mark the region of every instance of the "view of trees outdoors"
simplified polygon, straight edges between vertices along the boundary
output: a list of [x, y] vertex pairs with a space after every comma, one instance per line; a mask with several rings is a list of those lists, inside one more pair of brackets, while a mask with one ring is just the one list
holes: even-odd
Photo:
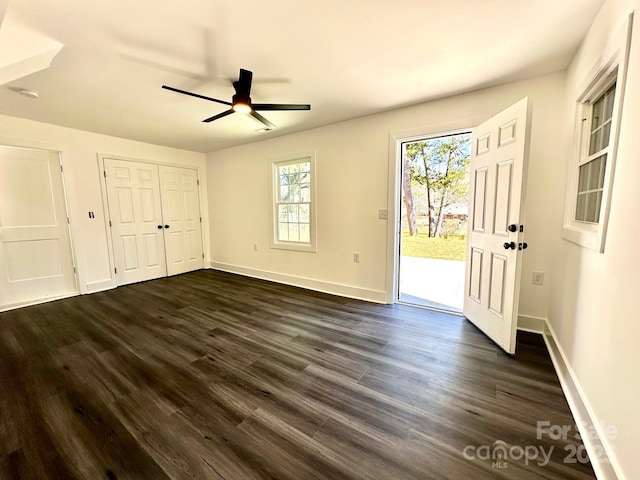
[[471, 134], [467, 133], [407, 142], [402, 145], [402, 225], [400, 276], [400, 300], [455, 311], [461, 311], [463, 300], [464, 261], [465, 257], [468, 212], [469, 170], [471, 147]]
[[403, 222], [410, 237], [425, 232], [428, 237], [435, 237], [452, 235], [459, 236], [466, 236], [466, 208], [469, 183], [468, 174], [470, 155], [470, 134], [461, 134], [407, 143], [403, 145], [403, 200], [404, 207]]

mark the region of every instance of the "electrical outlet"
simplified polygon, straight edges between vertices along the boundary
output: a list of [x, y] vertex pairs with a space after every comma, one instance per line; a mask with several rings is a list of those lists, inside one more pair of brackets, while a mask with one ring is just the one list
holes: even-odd
[[360, 254], [357, 252], [353, 254], [353, 260], [355, 263], [359, 263], [360, 261]]
[[388, 210], [384, 209], [380, 209], [379, 212], [379, 219], [388, 219]]
[[532, 273], [532, 281], [533, 285], [543, 285], [544, 281], [544, 272], [541, 272], [537, 271]]

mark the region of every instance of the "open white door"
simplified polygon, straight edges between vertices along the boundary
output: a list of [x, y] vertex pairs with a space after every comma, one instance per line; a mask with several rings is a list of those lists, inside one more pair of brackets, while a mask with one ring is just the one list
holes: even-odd
[[166, 262], [168, 274], [173, 275], [187, 272], [203, 268], [203, 252], [197, 171], [194, 169], [164, 166], [159, 166], [160, 183], [164, 224], [165, 229], [164, 234], [166, 246]]
[[165, 258], [164, 235], [157, 165], [111, 159], [104, 159], [107, 193], [117, 284], [122, 285], [166, 276], [167, 272]]
[[14, 306], [73, 294], [77, 292], [59, 156], [57, 152], [24, 148], [0, 147], [0, 308]]
[[468, 319], [508, 353], [515, 354], [522, 249], [527, 247], [523, 242], [524, 200], [529, 144], [529, 99], [525, 98], [474, 129], [472, 139], [472, 155], [470, 171], [468, 246], [466, 263], [464, 315]]

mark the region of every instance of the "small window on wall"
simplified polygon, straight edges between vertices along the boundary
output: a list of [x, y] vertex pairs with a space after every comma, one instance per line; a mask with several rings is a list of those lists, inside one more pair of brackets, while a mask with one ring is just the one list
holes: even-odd
[[594, 103], [585, 103], [584, 108], [586, 109], [584, 123], [590, 119], [589, 133], [585, 140], [588, 144], [588, 149], [585, 144], [578, 168], [578, 186], [575, 213], [575, 221], [598, 224], [600, 220], [601, 209], [607, 159], [610, 154], [610, 142], [613, 110], [616, 86], [614, 82]]
[[603, 252], [604, 248], [616, 162], [618, 137], [622, 112], [630, 36], [630, 22], [626, 29], [614, 37], [602, 58], [607, 60], [594, 66], [580, 90], [581, 94], [577, 101], [576, 115], [575, 158], [570, 174], [563, 232], [564, 238], [584, 247]]
[[273, 209], [272, 248], [277, 248], [304, 251], [316, 251], [315, 238], [315, 166], [314, 155], [308, 154], [290, 156], [274, 160], [272, 164], [273, 172]]

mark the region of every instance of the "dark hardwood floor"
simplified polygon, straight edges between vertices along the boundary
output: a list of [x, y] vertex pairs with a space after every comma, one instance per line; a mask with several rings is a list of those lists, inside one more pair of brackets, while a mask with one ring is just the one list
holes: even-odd
[[[222, 479], [229, 480], [250, 479], [573, 479], [594, 478], [590, 464], [564, 462], [581, 444], [575, 437], [575, 425], [540, 336], [520, 333], [516, 358], [504, 354], [464, 319], [406, 306], [376, 305], [207, 270], [20, 309], [0, 314], [0, 479]], [[553, 441], [548, 435], [536, 436], [537, 421], [547, 421], [552, 425], [571, 425], [573, 430], [566, 440]], [[549, 463], [542, 466], [542, 450], [552, 452]], [[526, 450], [531, 458], [535, 448], [539, 457], [528, 461], [520, 455]], [[508, 451], [498, 459], [501, 446]]]

